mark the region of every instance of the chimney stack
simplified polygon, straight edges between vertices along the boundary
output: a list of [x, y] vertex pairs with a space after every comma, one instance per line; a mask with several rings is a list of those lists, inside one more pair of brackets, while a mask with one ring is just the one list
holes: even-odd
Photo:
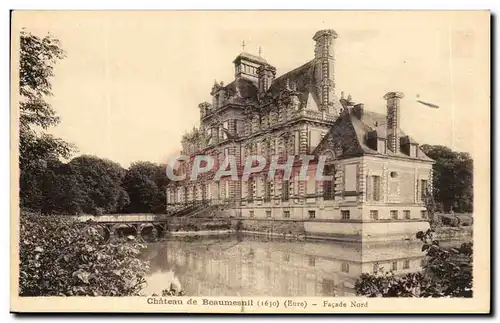
[[399, 92], [388, 92], [384, 97], [385, 100], [387, 100], [387, 145], [388, 149], [395, 153], [400, 153], [400, 148], [399, 138], [400, 136], [399, 132], [400, 122], [400, 100], [404, 97], [403, 93]]
[[258, 87], [259, 93], [260, 95], [264, 95], [271, 85], [271, 84], [275, 77], [276, 73], [276, 68], [268, 64], [266, 64], [258, 67], [256, 73], [257, 71], [258, 79]]
[[315, 75], [316, 87], [317, 87], [321, 102], [321, 110], [329, 113], [338, 114], [339, 111], [333, 111], [333, 96], [335, 93], [334, 68], [335, 63], [334, 46], [334, 41], [339, 35], [333, 30], [329, 29], [327, 30], [320, 30], [314, 35], [313, 39], [316, 43], [315, 48]]

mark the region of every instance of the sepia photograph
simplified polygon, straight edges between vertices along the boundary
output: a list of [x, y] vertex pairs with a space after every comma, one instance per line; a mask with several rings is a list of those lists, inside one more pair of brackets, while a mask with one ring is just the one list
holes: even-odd
[[370, 313], [395, 312], [489, 313], [490, 296], [490, 11], [16, 11], [11, 16], [11, 312], [24, 312]]

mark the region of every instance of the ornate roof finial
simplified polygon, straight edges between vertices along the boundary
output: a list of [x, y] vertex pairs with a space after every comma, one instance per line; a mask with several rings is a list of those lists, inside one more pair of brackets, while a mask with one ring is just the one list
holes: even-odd
[[349, 102], [352, 102], [352, 98], [350, 94], [349, 94], [347, 98], [348, 103]]
[[262, 48], [263, 47], [259, 46], [258, 51], [259, 57], [262, 57]]
[[341, 91], [341, 99], [344, 99], [344, 91]]
[[246, 46], [244, 39], [242, 42], [242, 52], [246, 51], [245, 50], [245, 46]]

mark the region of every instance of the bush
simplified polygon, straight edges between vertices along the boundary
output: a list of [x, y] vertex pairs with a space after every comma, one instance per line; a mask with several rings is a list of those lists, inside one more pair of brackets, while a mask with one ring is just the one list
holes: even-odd
[[401, 275], [397, 275], [392, 272], [378, 272], [374, 274], [362, 274], [355, 284], [356, 294], [371, 297], [443, 297], [447, 296], [454, 297], [472, 297], [472, 243], [464, 243], [458, 248], [454, 248], [446, 249], [439, 246], [439, 242], [433, 239], [433, 231], [429, 230], [425, 233], [421, 231], [417, 233], [416, 237], [424, 243], [422, 249], [426, 256], [426, 263], [422, 272], [412, 273]]
[[[162, 292], [161, 296], [163, 297], [170, 296], [185, 296], [185, 292], [177, 289], [172, 286], [170, 286], [170, 289], [163, 289]], [[156, 294], [153, 294], [151, 296], [156, 297], [160, 296]]]
[[59, 216], [43, 216], [31, 214], [21, 213], [20, 222], [20, 261], [19, 292], [20, 296], [132, 296], [139, 295], [145, 283], [145, 276], [149, 267], [147, 262], [139, 259], [139, 254], [143, 245], [139, 244], [133, 239], [125, 243], [116, 244], [106, 243], [98, 227], [90, 222], [84, 223], [78, 222]]

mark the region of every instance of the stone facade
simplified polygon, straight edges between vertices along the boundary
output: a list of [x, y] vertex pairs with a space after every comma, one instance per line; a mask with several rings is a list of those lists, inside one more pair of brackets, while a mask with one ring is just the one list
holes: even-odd
[[[192, 162], [184, 162], [176, 172], [188, 175], [185, 181], [171, 182], [167, 190], [168, 208], [174, 208], [197, 201], [208, 201], [214, 204], [226, 205], [224, 214], [242, 221], [244, 229], [255, 230], [257, 221], [294, 221], [293, 225], [272, 224], [264, 226], [275, 228], [294, 228], [311, 236], [338, 238], [342, 236], [357, 240], [380, 239], [390, 236], [401, 240], [428, 226], [422, 197], [429, 189], [433, 162], [420, 149], [418, 144], [400, 129], [400, 108], [402, 93], [392, 92], [386, 94], [387, 116], [372, 112], [342, 93], [339, 99], [336, 93], [334, 45], [337, 34], [332, 30], [321, 30], [313, 38], [316, 43], [314, 59], [276, 79], [276, 69], [261, 57], [242, 52], [235, 60], [235, 80], [228, 84], [215, 82], [211, 92], [213, 103], [204, 102], [200, 104], [200, 126], [184, 136], [182, 143], [182, 153], [189, 156], [206, 155], [213, 156], [216, 164], [213, 170], [194, 181], [189, 180]], [[267, 166], [260, 174], [252, 174], [248, 181], [234, 180], [227, 176], [214, 181], [214, 174], [228, 156], [235, 156], [238, 175], [242, 175], [246, 157], [260, 154], [268, 160], [278, 156], [281, 165], [286, 163], [288, 156], [294, 156], [297, 162], [304, 155], [313, 155], [315, 159], [311, 163], [308, 180], [299, 179], [299, 167], [292, 168], [292, 177], [285, 182], [279, 172], [272, 178], [268, 178]], [[326, 156], [325, 171], [334, 178], [330, 181], [317, 181], [314, 176], [319, 156]]]

